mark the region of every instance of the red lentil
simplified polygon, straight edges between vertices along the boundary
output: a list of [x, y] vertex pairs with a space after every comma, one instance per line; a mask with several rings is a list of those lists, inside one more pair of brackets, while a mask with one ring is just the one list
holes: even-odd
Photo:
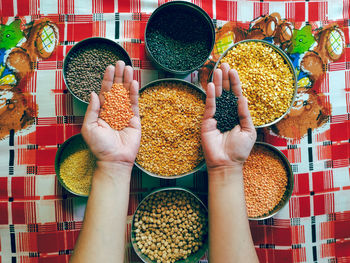
[[272, 210], [281, 200], [286, 190], [287, 182], [288, 181], [286, 168], [281, 159], [274, 153], [266, 147], [258, 145], [255, 145], [244, 165], [243, 171], [245, 196], [248, 215], [250, 217], [257, 217], [262, 216]]
[[113, 129], [117, 130], [121, 130], [128, 126], [130, 120], [134, 115], [131, 107], [130, 96], [128, 90], [120, 83], [118, 84], [114, 83], [110, 91], [104, 93], [105, 101], [103, 105], [101, 110], [100, 117], [110, 125]]

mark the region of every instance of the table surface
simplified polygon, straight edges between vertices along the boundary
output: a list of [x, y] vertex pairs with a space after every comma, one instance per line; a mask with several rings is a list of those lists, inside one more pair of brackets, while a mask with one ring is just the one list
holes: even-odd
[[[131, 56], [135, 70], [135, 77], [142, 86], [153, 80], [168, 76], [153, 67], [145, 54], [144, 41], [144, 30], [148, 19], [153, 10], [165, 1], [143, 0], [124, 1], [80, 0], [30, 0], [0, 0], [1, 27], [0, 40], [0, 262], [67, 262], [82, 224], [86, 199], [73, 196], [62, 189], [55, 177], [54, 160], [57, 149], [66, 139], [79, 132], [86, 106], [76, 100], [68, 93], [62, 77], [63, 58], [74, 44], [87, 37], [98, 36], [110, 38], [122, 44]], [[216, 44], [211, 58], [202, 69], [189, 75], [186, 80], [199, 84], [205, 84], [211, 69], [220, 54], [233, 42], [246, 38], [264, 38], [287, 50], [298, 72], [298, 101], [288, 116], [272, 128], [259, 129], [259, 138], [278, 147], [290, 160], [295, 175], [294, 192], [287, 206], [271, 219], [250, 222], [255, 247], [261, 262], [350, 262], [350, 184], [349, 166], [350, 150], [350, 104], [349, 1], [252, 1], [196, 0], [195, 3], [205, 9], [212, 18], [217, 29]], [[205, 201], [207, 192], [207, 179], [205, 170], [178, 180], [162, 180], [150, 177], [135, 170], [132, 178], [129, 211], [129, 221], [143, 195], [153, 189], [165, 186], [179, 186], [189, 188]], [[125, 262], [139, 262], [128, 242]], [[4, 40], [6, 30], [12, 30], [14, 36], [11, 41]], [[129, 225], [126, 237], [129, 241]]]

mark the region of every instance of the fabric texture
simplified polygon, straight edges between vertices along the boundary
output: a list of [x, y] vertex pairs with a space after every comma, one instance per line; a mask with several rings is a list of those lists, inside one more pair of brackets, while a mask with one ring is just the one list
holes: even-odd
[[[62, 75], [63, 59], [73, 45], [84, 38], [98, 36], [109, 38], [118, 42], [126, 49], [132, 59], [135, 75], [141, 87], [151, 81], [169, 76], [155, 69], [145, 54], [144, 33], [146, 24], [153, 10], [167, 1], [141, 0], [0, 0], [0, 204], [0, 263], [16, 262], [37, 263], [57, 263], [68, 262], [81, 227], [87, 199], [74, 196], [65, 191], [56, 179], [54, 163], [57, 149], [65, 140], [80, 131], [86, 106], [72, 97], [65, 86]], [[350, 262], [350, 102], [349, 1], [251, 1], [195, 0], [191, 1], [203, 8], [212, 18], [217, 29], [216, 43], [211, 57], [202, 69], [190, 74], [186, 79], [198, 85], [205, 85], [213, 66], [222, 52], [231, 44], [241, 39], [252, 38], [265, 39], [287, 50], [298, 73], [298, 98], [295, 106], [288, 117], [273, 127], [259, 130], [259, 139], [278, 147], [291, 162], [295, 178], [293, 195], [286, 206], [277, 215], [270, 219], [250, 222], [255, 247], [261, 262]], [[128, 217], [129, 224], [138, 204], [147, 193], [156, 188], [168, 186], [178, 186], [188, 188], [206, 202], [207, 196], [207, 174], [204, 170], [177, 180], [163, 180], [151, 177], [134, 168], [132, 179]], [[125, 262], [140, 262], [130, 244], [130, 223], [126, 232], [127, 245]], [[308, 31], [305, 36], [311, 38], [310, 46], [302, 47], [292, 42], [299, 40], [297, 32]], [[6, 38], [6, 30], [10, 30], [14, 36], [10, 42]], [[206, 255], [201, 262], [208, 262]]]

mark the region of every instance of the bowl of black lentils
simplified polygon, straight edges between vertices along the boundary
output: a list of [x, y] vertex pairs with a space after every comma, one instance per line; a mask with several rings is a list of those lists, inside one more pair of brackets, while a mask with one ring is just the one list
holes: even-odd
[[123, 47], [110, 39], [98, 37], [93, 37], [82, 40], [73, 46], [65, 57], [63, 67], [63, 75], [65, 83], [68, 89], [75, 98], [85, 103], [89, 103], [91, 91], [93, 91], [98, 94], [100, 90], [105, 70], [110, 65], [115, 65], [118, 60], [124, 61], [126, 65], [132, 65], [132, 62], [128, 54]]
[[198, 197], [187, 189], [175, 187], [169, 187], [155, 190], [144, 198], [140, 203], [134, 214], [131, 227], [131, 240], [133, 248], [142, 261], [147, 263], [166, 262], [186, 263], [197, 262], [201, 259], [207, 250], [208, 246], [208, 214], [207, 209], [199, 197]]
[[215, 30], [211, 19], [207, 13], [198, 6], [189, 2], [179, 1], [172, 1], [162, 5], [155, 10], [150, 17], [146, 26], [145, 33], [145, 43], [146, 51], [151, 60], [158, 68], [176, 75], [186, 75], [201, 67], [208, 58], [214, 46], [215, 40]]

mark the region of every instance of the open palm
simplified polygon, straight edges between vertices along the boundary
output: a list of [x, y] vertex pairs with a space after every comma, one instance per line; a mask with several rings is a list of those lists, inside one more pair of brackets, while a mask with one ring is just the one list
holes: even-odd
[[[102, 84], [101, 90], [99, 96], [95, 93], [91, 94], [90, 104], [87, 109], [82, 129], [82, 134], [86, 142], [89, 146], [91, 150], [99, 161], [117, 162], [133, 166], [139, 148], [141, 135], [141, 127], [139, 115], [138, 100], [138, 94], [139, 86], [137, 81], [133, 80], [133, 69], [129, 66], [125, 66], [124, 61], [118, 61], [115, 66], [109, 66], [106, 70]], [[130, 121], [128, 127], [125, 128], [119, 131], [113, 129], [104, 121], [99, 117], [100, 109], [104, 102], [104, 98], [103, 93], [110, 90], [112, 87], [113, 83], [123, 83], [124, 87], [130, 92], [131, 105], [135, 116]]]
[[[213, 77], [213, 83], [208, 83], [206, 92], [207, 94], [206, 103], [206, 107], [203, 119], [201, 136], [202, 138], [202, 145], [208, 169], [223, 166], [231, 166], [242, 165], [248, 156], [253, 146], [256, 139], [256, 133], [248, 108], [247, 100], [242, 94], [241, 86], [237, 72], [229, 68], [228, 64], [225, 63], [221, 65], [221, 69], [215, 69]], [[228, 91], [233, 92], [238, 99], [238, 112], [240, 124], [235, 126], [232, 130], [222, 133], [216, 127], [217, 121], [213, 118], [216, 110], [216, 105], [215, 98], [220, 96], [223, 88]]]

